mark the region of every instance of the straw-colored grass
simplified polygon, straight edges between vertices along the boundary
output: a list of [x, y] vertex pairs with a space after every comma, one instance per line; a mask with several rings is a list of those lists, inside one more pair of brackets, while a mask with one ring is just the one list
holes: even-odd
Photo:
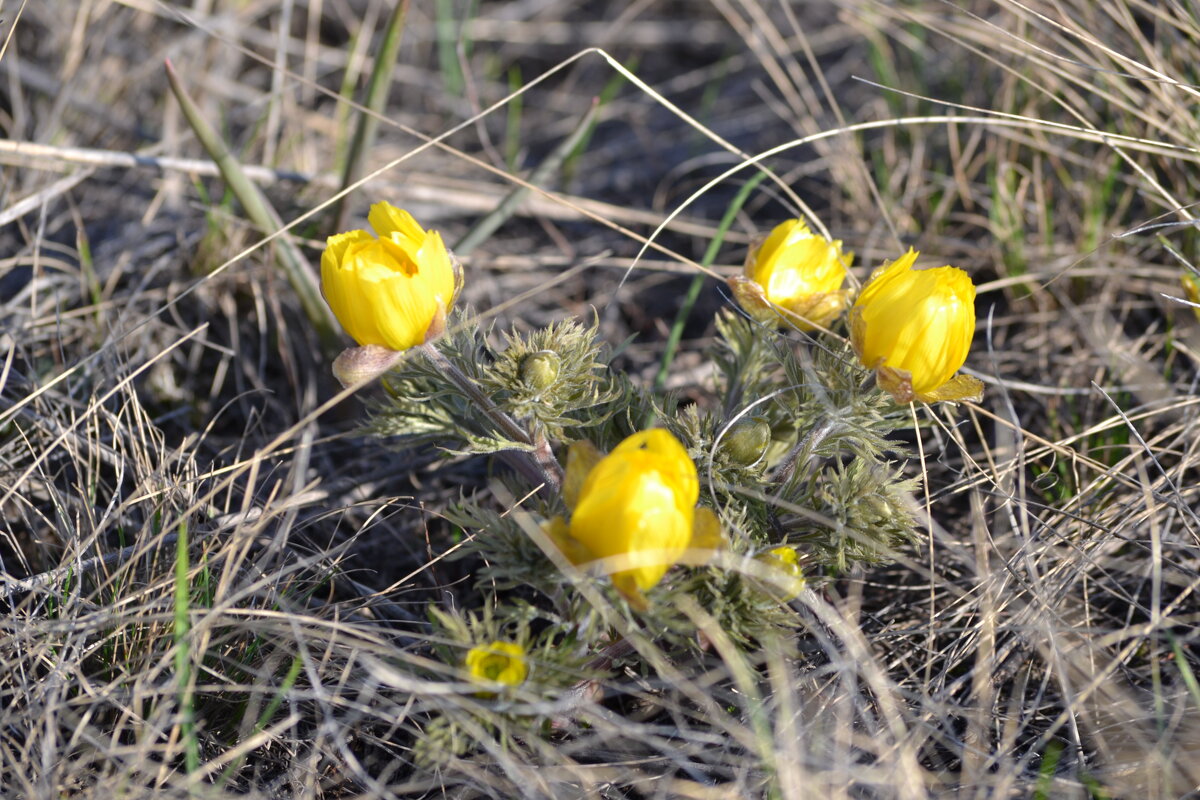
[[[378, 132], [347, 202], [355, 220], [375, 198], [406, 207], [453, 239], [487, 213], [572, 131], [607, 84], [615, 91], [585, 149], [468, 258], [467, 302], [485, 318], [526, 330], [569, 316], [594, 317], [613, 346], [635, 336], [618, 363], [640, 381], [652, 382], [673, 315], [723, 212], [760, 157], [771, 171], [734, 223], [713, 274], [731, 275], [753, 236], [807, 205], [856, 255], [859, 274], [909, 247], [968, 270], [979, 286], [979, 326], [968, 368], [988, 385], [982, 404], [918, 409], [926, 493], [912, 501], [928, 522], [928, 540], [893, 565], [837, 576], [807, 601], [795, 651], [744, 654], [715, 642], [702, 669], [653, 660], [646, 674], [616, 670], [597, 692], [564, 697], [561, 728], [519, 752], [484, 746], [433, 771], [416, 764], [431, 711], [457, 708], [456, 674], [432, 660], [427, 607], [474, 608], [488, 592], [452, 554], [459, 532], [439, 515], [460, 494], [493, 491], [486, 463], [390, 448], [355, 433], [363, 408], [329, 376], [330, 359], [278, 265], [282, 235], [317, 262], [357, 118], [355, 108], [391, 4], [374, 0], [6, 1], [0, 12], [0, 511], [0, 794], [13, 797], [523, 797], [536, 798], [1181, 797], [1200, 785], [1200, 542], [1197, 399], [1200, 323], [1180, 281], [1197, 277], [1200, 21], [1191, 0], [969, 0], [663, 3], [412, 3]], [[163, 72], [164, 57], [281, 216], [287, 230], [261, 230], [248, 221], [183, 121]], [[699, 298], [667, 384], [686, 393], [712, 379], [704, 357], [715, 310], [731, 301], [713, 282]]]

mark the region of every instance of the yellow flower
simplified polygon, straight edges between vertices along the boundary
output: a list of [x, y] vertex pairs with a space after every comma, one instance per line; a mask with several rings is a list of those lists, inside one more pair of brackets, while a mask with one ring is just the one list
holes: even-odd
[[496, 640], [487, 645], [482, 645], [471, 648], [466, 655], [464, 663], [470, 678], [476, 683], [494, 688], [501, 686], [517, 686], [524, 682], [528, 673], [525, 657], [525, 649], [519, 643]]
[[780, 573], [771, 580], [770, 592], [785, 602], [794, 599], [804, 589], [806, 584], [797, 552], [794, 547], [783, 545], [761, 553], [756, 560]]
[[862, 364], [869, 369], [875, 370], [878, 384], [899, 403], [949, 401], [981, 397], [983, 384], [974, 378], [955, 374], [965, 361], [973, 338], [975, 323], [974, 302], [976, 291], [968, 273], [950, 266], [918, 270], [912, 267], [919, 253], [910, 249], [904, 256], [878, 269], [860, 294], [851, 311], [851, 342]]
[[329, 237], [321, 262], [322, 292], [332, 311], [349, 334], [360, 346], [377, 345], [397, 352], [418, 345], [440, 333], [447, 313], [456, 296], [459, 280], [455, 263], [437, 231], [424, 231], [408, 212], [381, 201], [372, 206], [368, 219], [378, 236], [361, 229]]
[[[568, 524], [560, 518], [552, 520], [547, 530], [573, 564], [603, 560], [615, 586], [636, 608], [646, 607], [642, 592], [654, 587], [672, 565], [685, 561], [697, 564], [723, 545], [720, 524], [712, 510], [696, 506], [699, 494], [697, 469], [681, 443], [665, 429], [653, 429], [630, 435], [605, 457], [588, 442], [577, 442], [569, 451], [563, 498], [573, 513]], [[687, 550], [697, 551], [689, 560]]]
[[841, 240], [831, 241], [811, 231], [802, 220], [793, 219], [776, 226], [763, 242], [747, 255], [743, 277], [730, 279], [730, 284], [740, 305], [755, 318], [764, 322], [785, 322], [802, 331], [810, 331], [818, 327], [827, 327], [841, 312], [848, 302], [848, 293], [841, 289], [853, 256], [842, 252]]

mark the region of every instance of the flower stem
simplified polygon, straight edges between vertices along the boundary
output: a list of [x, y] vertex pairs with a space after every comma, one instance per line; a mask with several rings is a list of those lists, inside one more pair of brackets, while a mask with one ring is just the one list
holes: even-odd
[[499, 430], [502, 434], [518, 444], [529, 446], [531, 450], [508, 450], [501, 453], [506, 461], [535, 484], [541, 484], [546, 492], [557, 493], [562, 487], [563, 471], [545, 440], [536, 441], [468, 377], [430, 342], [418, 346], [425, 357], [475, 405]]
[[807, 434], [795, 445], [776, 469], [773, 481], [781, 487], [789, 481], [794, 473], [801, 456], [804, 456], [805, 470], [813, 457], [816, 449], [838, 426], [834, 420], [827, 419], [819, 425], [814, 425]]

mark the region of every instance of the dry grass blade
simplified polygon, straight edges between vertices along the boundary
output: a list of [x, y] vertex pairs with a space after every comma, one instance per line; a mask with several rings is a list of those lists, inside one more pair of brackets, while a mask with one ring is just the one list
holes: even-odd
[[[225, 144], [188, 95], [168, 59], [165, 66], [169, 84], [190, 126], [220, 170], [222, 175], [253, 221], [268, 233], [273, 234], [284, 227], [279, 216], [259, 190], [248, 178]], [[325, 343], [331, 346], [337, 341], [333, 317], [321, 296], [317, 280], [311, 266], [285, 233], [277, 239], [285, 272], [292, 287], [298, 297], [308, 319]]]
[[[0, 787], [13, 797], [509, 798], [1179, 798], [1197, 790], [1200, 752], [1200, 319], [1181, 301], [1200, 261], [1197, 227], [1200, 30], [1191, 0], [963, 0], [576, 4], [510, 2], [420, 4], [299, 0], [83, 3], [0, 3], [0, 503]], [[816, 576], [789, 607], [795, 633], [745, 645], [718, 599], [682, 593], [670, 630], [648, 630], [593, 582], [548, 601], [529, 585], [504, 588], [474, 546], [496, 531], [464, 525], [455, 512], [469, 500], [514, 529], [556, 576], [577, 573], [545, 533], [554, 492], [530, 492], [508, 468], [430, 448], [398, 449], [361, 433], [362, 405], [334, 385], [322, 347], [337, 335], [309, 264], [321, 242], [316, 215], [367, 196], [410, 208], [453, 241], [482, 223], [462, 303], [491, 346], [577, 316], [620, 353], [606, 370], [648, 386], [670, 347], [672, 402], [716, 409], [713, 318], [731, 299], [703, 288], [686, 323], [669, 329], [693, 276], [727, 277], [757, 237], [785, 218], [807, 216], [853, 251], [857, 281], [908, 245], [975, 278], [978, 329], [967, 369], [988, 385], [982, 404], [920, 408], [894, 438], [924, 457], [902, 467], [925, 487], [902, 503], [930, 538], [885, 552], [891, 563]], [[529, 657], [530, 676], [558, 690], [484, 698], [465, 667], [465, 641], [431, 611], [460, 616], [516, 598], [532, 638], [563, 623], [545, 614], [566, 596], [610, 638], [590, 658], [565, 666], [563, 639]], [[700, 472], [701, 492], [772, 504], [775, 516], [835, 528], [832, 516], [779, 499], [778, 487], [713, 479], [722, 435], [767, 406], [734, 394]], [[593, 119], [592, 97], [613, 93], [561, 186], [544, 179]], [[385, 11], [392, 14], [363, 103], [348, 102]], [[833, 359], [839, 343], [781, 333], [772, 346]], [[764, 580], [761, 563], [729, 553], [713, 568], [739, 581]], [[357, 115], [354, 150], [340, 171], [337, 152], [349, 116]], [[700, 570], [679, 567], [655, 591], [675, 591]], [[806, 455], [798, 474], [852, 466]], [[813, 373], [799, 370], [772, 391], [803, 391]], [[739, 180], [767, 176], [741, 199]]]

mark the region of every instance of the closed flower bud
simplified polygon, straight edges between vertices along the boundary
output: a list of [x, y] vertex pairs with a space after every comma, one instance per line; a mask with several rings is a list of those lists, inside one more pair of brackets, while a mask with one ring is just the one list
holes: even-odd
[[758, 555], [756, 560], [771, 569], [774, 573], [769, 577], [771, 593], [785, 602], [794, 599], [803, 591], [806, 585], [798, 554], [794, 547], [784, 545], [774, 548]]
[[[464, 659], [464, 665], [471, 680], [479, 685], [489, 687], [494, 690], [506, 686], [518, 686], [524, 682], [528, 673], [524, 647], [517, 643], [496, 640], [487, 645], [482, 645], [471, 648]], [[480, 692], [485, 697], [493, 692]]]
[[377, 235], [364, 230], [356, 230], [329, 237], [321, 262], [322, 292], [333, 313], [352, 338], [361, 346], [375, 345], [399, 351], [421, 344], [439, 334], [444, 327], [446, 314], [454, 302], [460, 282], [457, 266], [437, 231], [424, 231], [408, 212], [381, 201], [372, 206], [368, 218]]
[[803, 221], [794, 219], [777, 225], [761, 244], [751, 250], [746, 259], [743, 277], [730, 279], [729, 283], [739, 303], [750, 315], [763, 322], [784, 322], [801, 331], [810, 331], [818, 327], [826, 327], [842, 312], [848, 301], [848, 293], [842, 289], [853, 254], [842, 253], [842, 241], [831, 241], [811, 231]]
[[723, 453], [735, 463], [746, 466], [756, 463], [762, 458], [771, 439], [771, 430], [766, 421], [760, 418], [743, 419], [733, 425], [720, 441], [720, 447]]
[[875, 519], [882, 520], [890, 520], [903, 513], [898, 509], [887, 499], [883, 496], [879, 495], [870, 495], [860, 498], [860, 502], [864, 503], [867, 509], [874, 515]]
[[975, 323], [974, 301], [976, 290], [969, 276], [963, 270], [949, 266], [920, 270], [912, 268], [918, 253], [910, 249], [904, 256], [878, 269], [860, 294], [851, 312], [851, 342], [862, 364], [876, 371], [877, 383], [899, 403], [949, 401], [982, 397], [982, 384], [975, 378], [955, 374], [965, 361], [973, 338]]
[[[564, 530], [573, 547], [564, 549], [564, 555], [577, 564], [603, 560], [615, 586], [636, 607], [645, 608], [645, 600], [641, 593], [655, 586], [671, 566], [686, 560], [692, 564], [702, 559], [687, 559], [688, 548], [709, 553], [722, 547], [720, 523], [710, 509], [696, 506], [700, 489], [695, 465], [680, 442], [666, 430], [654, 429], [631, 435], [603, 458], [591, 445], [573, 446], [569, 454], [563, 497], [573, 512]], [[563, 528], [562, 523], [550, 525], [551, 530]]]
[[557, 354], [549, 350], [541, 350], [524, 356], [520, 364], [520, 377], [526, 385], [538, 391], [546, 389], [552, 385], [558, 377], [561, 363]]

